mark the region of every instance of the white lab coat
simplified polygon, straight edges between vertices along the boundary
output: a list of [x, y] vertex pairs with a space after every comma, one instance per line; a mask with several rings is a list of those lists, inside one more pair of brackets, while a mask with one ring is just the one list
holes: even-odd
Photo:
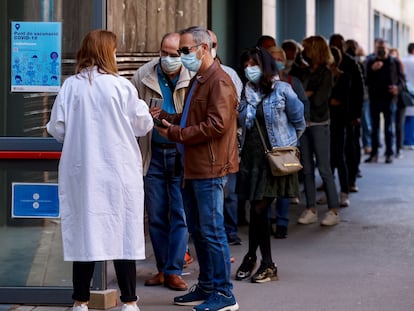
[[59, 167], [59, 195], [64, 255], [64, 261], [98, 261], [118, 259], [145, 259], [144, 230], [144, 197], [141, 153], [137, 143], [136, 138], [147, 134], [154, 126], [146, 104], [140, 99], [134, 86], [125, 78], [108, 74], [100, 74], [94, 67], [91, 83], [85, 71], [67, 79], [64, 83], [53, 105], [50, 121], [47, 125], [47, 130], [57, 141], [64, 142]]

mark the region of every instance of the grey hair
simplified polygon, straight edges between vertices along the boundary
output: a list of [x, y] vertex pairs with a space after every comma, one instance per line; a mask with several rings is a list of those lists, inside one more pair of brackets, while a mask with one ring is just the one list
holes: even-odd
[[194, 41], [197, 45], [202, 44], [204, 43], [208, 45], [208, 46], [211, 51], [212, 45], [212, 39], [206, 28], [201, 27], [199, 26], [191, 26], [191, 27], [184, 29], [179, 32], [180, 35], [187, 34], [187, 33], [192, 34]]

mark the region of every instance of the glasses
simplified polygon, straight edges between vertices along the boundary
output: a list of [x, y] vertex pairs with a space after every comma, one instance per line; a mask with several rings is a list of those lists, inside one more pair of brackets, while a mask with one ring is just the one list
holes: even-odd
[[161, 56], [168, 56], [173, 58], [176, 57], [180, 57], [180, 54], [178, 53], [179, 54], [175, 53], [170, 53], [164, 50], [161, 50], [160, 53]]
[[199, 45], [195, 45], [190, 47], [183, 47], [177, 50], [178, 53], [181, 54], [188, 55], [191, 51], [193, 48], [201, 46], [203, 44], [197, 44]]

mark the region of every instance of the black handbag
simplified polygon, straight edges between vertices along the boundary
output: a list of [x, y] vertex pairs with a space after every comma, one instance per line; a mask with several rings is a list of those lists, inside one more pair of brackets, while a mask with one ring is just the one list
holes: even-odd
[[406, 82], [405, 86], [403, 88], [399, 93], [400, 99], [404, 106], [407, 107], [414, 106], [414, 89], [412, 85], [410, 83]]

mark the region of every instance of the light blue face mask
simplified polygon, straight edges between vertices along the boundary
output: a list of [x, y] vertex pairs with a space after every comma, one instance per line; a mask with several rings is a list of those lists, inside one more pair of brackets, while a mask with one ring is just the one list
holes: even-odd
[[169, 73], [175, 73], [181, 66], [182, 65], [180, 57], [176, 57], [165, 56], [161, 57], [161, 66], [164, 72]]
[[191, 71], [195, 72], [199, 72], [198, 71], [202, 63], [202, 59], [198, 59], [196, 55], [197, 51], [186, 54], [181, 53], [181, 61], [185, 68], [186, 68]]
[[286, 68], [284, 63], [280, 61], [276, 61], [276, 63], [278, 71], [282, 71]]
[[255, 84], [259, 82], [262, 76], [262, 72], [259, 66], [257, 65], [253, 66], [249, 66], [245, 68], [245, 75], [248, 80]]

